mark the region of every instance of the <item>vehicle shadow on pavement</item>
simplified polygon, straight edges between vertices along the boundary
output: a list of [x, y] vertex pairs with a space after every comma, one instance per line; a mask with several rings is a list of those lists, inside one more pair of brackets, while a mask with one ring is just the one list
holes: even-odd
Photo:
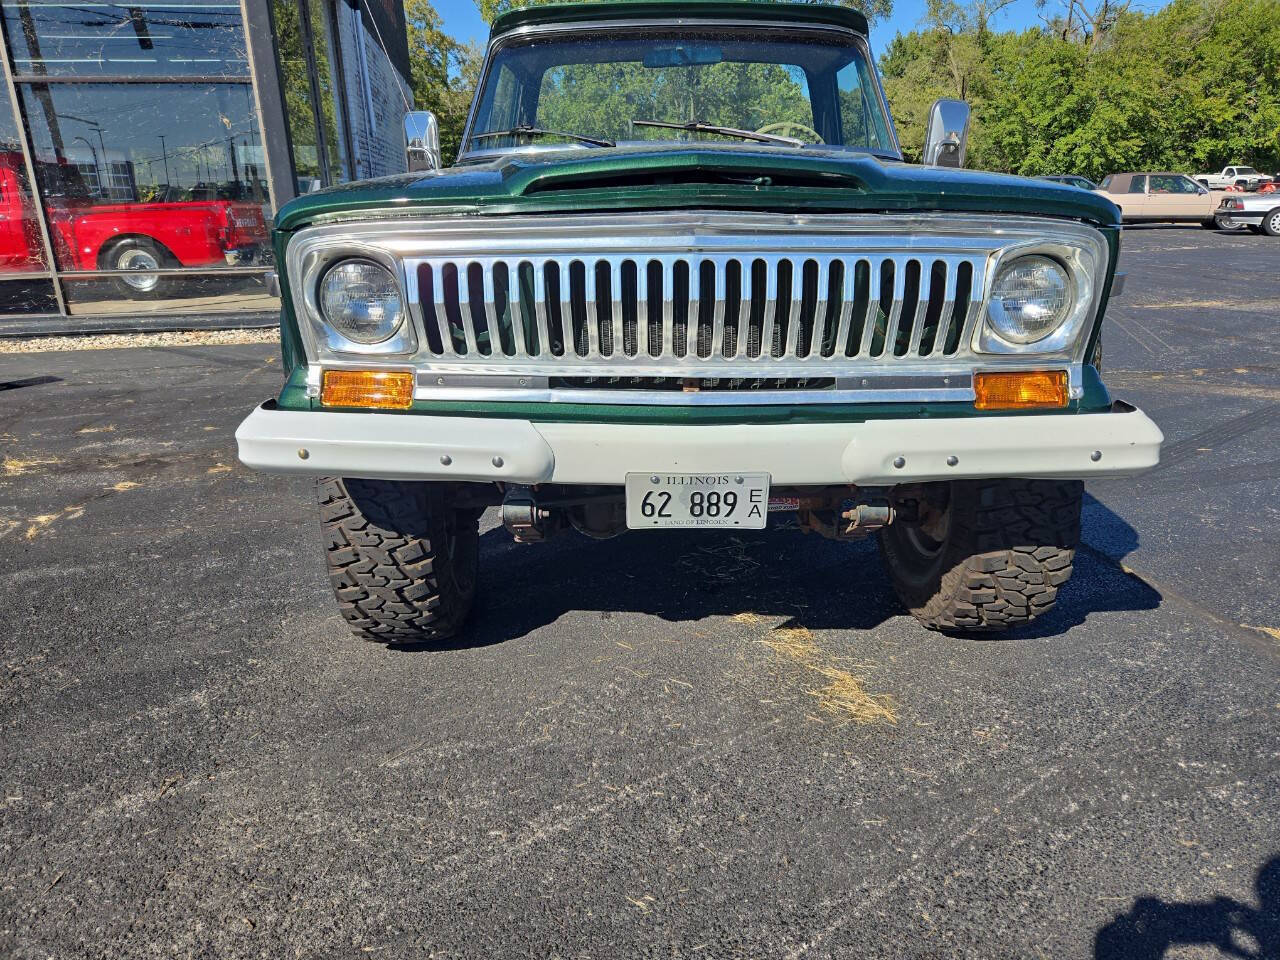
[[1256, 907], [1220, 895], [1208, 901], [1168, 902], [1152, 897], [1138, 897], [1130, 909], [1099, 930], [1095, 936], [1094, 960], [1158, 960], [1174, 947], [1201, 945], [1214, 946], [1224, 957], [1280, 958], [1280, 856], [1275, 856], [1262, 865], [1255, 879]]
[[[906, 616], [882, 567], [875, 541], [836, 542], [802, 532], [792, 523], [776, 523], [764, 531], [650, 531], [599, 541], [571, 532], [539, 545], [516, 544], [501, 527], [482, 533], [479, 598], [468, 626], [461, 636], [428, 646], [400, 646], [404, 649], [452, 650], [485, 646], [521, 637], [572, 612], [598, 611], [603, 619], [619, 613], [647, 614], [672, 622], [696, 622], [708, 617], [750, 614], [783, 620], [779, 626], [824, 630], [873, 630], [892, 618]], [[1138, 536], [1131, 526], [1100, 502], [1086, 495], [1085, 536], [1097, 547], [1078, 550], [1074, 575], [1051, 614], [1007, 634], [968, 635], [959, 641], [1023, 640], [1056, 636], [1084, 622], [1090, 614], [1105, 611], [1155, 609], [1161, 594], [1120, 568], [1117, 561], [1138, 546]]]

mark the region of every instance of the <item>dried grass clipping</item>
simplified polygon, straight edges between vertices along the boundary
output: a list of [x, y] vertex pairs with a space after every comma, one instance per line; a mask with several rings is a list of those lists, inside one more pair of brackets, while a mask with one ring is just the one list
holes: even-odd
[[[802, 668], [820, 676], [827, 681], [823, 686], [805, 692], [816, 699], [819, 711], [840, 721], [850, 721], [862, 724], [884, 723], [897, 724], [896, 705], [891, 695], [869, 693], [863, 685], [865, 678], [840, 665], [843, 658], [833, 657], [821, 648], [810, 630], [802, 627], [773, 629], [760, 641], [776, 653]], [[750, 622], [734, 617], [739, 622]]]

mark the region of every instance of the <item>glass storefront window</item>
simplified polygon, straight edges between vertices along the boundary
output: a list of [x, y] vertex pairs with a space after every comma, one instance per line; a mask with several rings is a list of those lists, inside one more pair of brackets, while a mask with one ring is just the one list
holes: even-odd
[[0, 269], [0, 315], [26, 315], [58, 313], [57, 301], [53, 289], [53, 281], [47, 277], [27, 277], [16, 279], [4, 279], [5, 273]]
[[172, 283], [149, 269], [243, 266], [263, 262], [268, 253], [266, 173], [252, 91], [249, 84], [111, 84], [48, 83], [19, 85], [31, 137], [31, 144], [58, 267], [63, 271], [128, 270], [134, 275], [115, 278], [120, 295], [134, 298], [158, 296]]
[[14, 73], [20, 76], [236, 77], [247, 77], [249, 73], [241, 11], [238, 3], [195, 2], [125, 3], [79, 3], [54, 0], [3, 0], [2, 10], [10, 46]]
[[309, 11], [313, 49], [319, 94], [320, 118], [323, 126], [330, 184], [350, 179], [342, 134], [345, 127], [341, 113], [341, 104], [334, 78], [340, 75], [338, 64], [338, 50], [335, 44], [329, 11], [332, 0], [305, 0]]
[[279, 300], [270, 295], [262, 276], [193, 274], [175, 275], [161, 276], [162, 284], [144, 291], [129, 289], [121, 277], [96, 278], [81, 276], [65, 277], [62, 282], [69, 313], [73, 315], [117, 315], [133, 316], [149, 314], [211, 313], [232, 311], [267, 312], [279, 310]]
[[[29, 185], [18, 129], [6, 97], [0, 104], [0, 279], [18, 274], [46, 271], [43, 242]], [[11, 312], [15, 299], [13, 292], [19, 290], [21, 285], [7, 284], [7, 295], [0, 295], [0, 313]]]
[[303, 23], [298, 0], [273, 0], [272, 13], [281, 86], [283, 90], [297, 193], [302, 194], [319, 189], [325, 185], [320, 159], [319, 144]]
[[330, 0], [273, 0], [272, 7], [282, 87], [284, 92], [298, 193], [307, 193], [351, 178], [346, 148], [342, 100], [334, 80], [340, 73], [338, 49], [333, 35]]

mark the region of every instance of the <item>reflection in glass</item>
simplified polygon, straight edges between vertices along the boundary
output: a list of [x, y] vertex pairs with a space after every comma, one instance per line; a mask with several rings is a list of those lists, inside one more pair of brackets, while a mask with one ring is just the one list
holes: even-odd
[[341, 104], [334, 78], [340, 75], [338, 56], [325, 0], [273, 0], [272, 11], [281, 83], [285, 98], [297, 193], [307, 193], [350, 178], [343, 138], [345, 127], [341, 112]]
[[[17, 128], [8, 102], [0, 103], [0, 275], [44, 270], [46, 266], [41, 235], [29, 186]], [[11, 286], [0, 307], [0, 312], [13, 312], [12, 299], [19, 286]]]
[[118, 278], [67, 277], [63, 279], [63, 289], [71, 315], [98, 315], [111, 314], [134, 315], [156, 313], [204, 313], [233, 311], [252, 312], [277, 312], [280, 307], [279, 299], [271, 296], [262, 275], [192, 275], [166, 276], [160, 292], [145, 297], [123, 298]]
[[268, 253], [265, 165], [250, 85], [246, 84], [60, 84], [21, 84], [37, 171], [59, 267], [65, 270], [117, 270], [133, 275], [113, 278], [119, 296], [152, 298], [165, 296], [172, 279], [148, 272], [160, 268], [243, 265], [263, 262]]
[[248, 65], [239, 3], [179, 2], [146, 3], [62, 2], [55, 0], [2, 0], [3, 14], [12, 51], [14, 72], [19, 75], [168, 77], [177, 76], [248, 77]]
[[341, 75], [337, 63], [338, 52], [334, 40], [330, 19], [327, 15], [328, 0], [307, 0], [310, 19], [313, 52], [320, 95], [320, 117], [324, 132], [325, 150], [328, 161], [328, 185], [352, 179], [344, 157], [342, 134], [344, 128], [334, 78]]
[[25, 277], [17, 279], [0, 279], [0, 315], [24, 315], [58, 313], [58, 306], [53, 290], [52, 280], [47, 277]]

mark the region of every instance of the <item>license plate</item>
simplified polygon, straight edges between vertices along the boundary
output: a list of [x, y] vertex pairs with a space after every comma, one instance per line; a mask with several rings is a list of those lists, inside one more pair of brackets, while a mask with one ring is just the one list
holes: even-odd
[[768, 509], [770, 476], [766, 473], [693, 474], [688, 473], [627, 473], [625, 481], [627, 527], [633, 529], [673, 527], [682, 528], [723, 527], [746, 529], [760, 529], [766, 526]]

